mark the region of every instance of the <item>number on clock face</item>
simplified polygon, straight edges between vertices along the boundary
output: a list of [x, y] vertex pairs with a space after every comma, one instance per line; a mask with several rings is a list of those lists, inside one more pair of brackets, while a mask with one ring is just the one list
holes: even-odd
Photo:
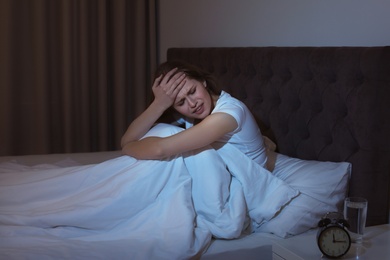
[[318, 239], [319, 245], [323, 253], [329, 256], [336, 256], [334, 257], [340, 256], [344, 254], [348, 251], [350, 245], [349, 242], [349, 237], [345, 230], [342, 229], [337, 227], [329, 227], [323, 231]]

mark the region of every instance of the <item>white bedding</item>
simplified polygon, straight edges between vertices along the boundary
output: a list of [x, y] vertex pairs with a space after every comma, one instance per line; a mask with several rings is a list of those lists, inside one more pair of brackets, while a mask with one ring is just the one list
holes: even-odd
[[[328, 211], [338, 211], [346, 194], [351, 167], [349, 163], [307, 161], [278, 154], [273, 174], [253, 162], [231, 145], [216, 145], [163, 161], [140, 161], [121, 155], [120, 151], [93, 153], [38, 155], [13, 157], [0, 157], [0, 259], [189, 259], [193, 258], [214, 259], [272, 259], [271, 240], [298, 235], [317, 225], [319, 219]], [[162, 136], [173, 134], [178, 129], [159, 125], [152, 129], [148, 134]]]
[[164, 161], [143, 160], [139, 161], [127, 156], [122, 156], [97, 164], [64, 167], [69, 161], [63, 160], [56, 164], [47, 164], [36, 166], [22, 166], [18, 163], [6, 162], [1, 164], [0, 183], [0, 259], [178, 259], [198, 258], [209, 247], [213, 236], [226, 239], [237, 238], [249, 224], [248, 213], [252, 221], [258, 224], [269, 221], [281, 208], [300, 193], [286, 183], [250, 160], [240, 160], [240, 156], [246, 157], [229, 144], [215, 150], [212, 147]]

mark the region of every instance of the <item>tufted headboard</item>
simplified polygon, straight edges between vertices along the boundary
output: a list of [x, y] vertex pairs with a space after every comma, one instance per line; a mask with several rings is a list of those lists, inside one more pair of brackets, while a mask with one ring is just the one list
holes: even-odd
[[263, 133], [276, 142], [280, 153], [299, 158], [326, 161], [347, 161], [352, 163], [352, 173], [349, 190], [349, 196], [365, 196], [369, 202], [367, 226], [388, 223], [389, 217], [390, 152], [390, 47], [248, 47], [222, 48], [170, 48], [167, 54], [168, 60], [180, 59], [195, 64], [212, 73], [218, 78], [224, 90], [246, 103], [256, 118]]

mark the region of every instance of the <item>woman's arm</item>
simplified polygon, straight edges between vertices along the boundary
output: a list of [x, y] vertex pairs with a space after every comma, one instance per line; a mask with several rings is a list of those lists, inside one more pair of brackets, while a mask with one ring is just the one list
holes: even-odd
[[235, 130], [238, 125], [233, 116], [225, 113], [214, 113], [207, 117], [198, 124], [177, 134], [165, 138], [155, 137], [148, 137], [138, 141], [131, 141], [124, 145], [122, 149], [123, 153], [138, 159], [162, 159], [170, 156], [179, 154], [206, 146], [216, 141], [224, 135]]
[[173, 69], [164, 76], [160, 76], [156, 78], [154, 82], [152, 87], [153, 93], [155, 98], [149, 107], [138, 117], [131, 123], [123, 136], [122, 135], [121, 143], [122, 149], [128, 142], [136, 141], [146, 134], [146, 133], [163, 113], [167, 109], [172, 105], [178, 93], [185, 84], [185, 74], [181, 72], [175, 74], [177, 69]]

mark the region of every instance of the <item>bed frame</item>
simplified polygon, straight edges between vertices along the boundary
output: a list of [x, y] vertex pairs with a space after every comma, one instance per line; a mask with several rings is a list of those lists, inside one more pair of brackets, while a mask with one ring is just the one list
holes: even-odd
[[[219, 80], [223, 89], [247, 104], [258, 122], [263, 134], [275, 141], [279, 153], [307, 160], [332, 161], [346, 161], [352, 163], [352, 174], [349, 187], [349, 196], [362, 196], [369, 199], [367, 226], [384, 224], [389, 222], [390, 146], [390, 108], [390, 47], [239, 47], [235, 48], [173, 48], [168, 50], [167, 56], [169, 60], [180, 59], [197, 65], [214, 74]], [[210, 259], [259, 259], [271, 259], [274, 251], [273, 241], [291, 244], [291, 240], [285, 242], [272, 234], [256, 232], [232, 240], [214, 239], [201, 258], [206, 260]], [[121, 151], [109, 151], [92, 153], [35, 155], [0, 157], [0, 162], [14, 161], [24, 165], [53, 164], [62, 167], [72, 165], [93, 164], [121, 156]], [[88, 255], [96, 256], [96, 250], [103, 252], [113, 249], [119, 256], [124, 254], [129, 244], [125, 241], [79, 244], [67, 239], [58, 241], [48, 247], [46, 241], [34, 251], [37, 255], [43, 250], [42, 255], [78, 255], [78, 251]], [[308, 241], [314, 243], [310, 246], [316, 256], [320, 254], [311, 235], [297, 235], [297, 241]], [[21, 254], [32, 255], [28, 247], [19, 243], [17, 247]], [[10, 250], [12, 255], [18, 252]]]
[[369, 200], [367, 226], [389, 223], [390, 145], [390, 47], [248, 47], [220, 48], [172, 48], [168, 50], [167, 60], [179, 59], [195, 64], [212, 73], [218, 78], [223, 89], [246, 103], [256, 118], [264, 135], [275, 141], [280, 153], [306, 160], [333, 161], [337, 162], [344, 161], [352, 163], [352, 174], [349, 187], [349, 196], [364, 196]]

